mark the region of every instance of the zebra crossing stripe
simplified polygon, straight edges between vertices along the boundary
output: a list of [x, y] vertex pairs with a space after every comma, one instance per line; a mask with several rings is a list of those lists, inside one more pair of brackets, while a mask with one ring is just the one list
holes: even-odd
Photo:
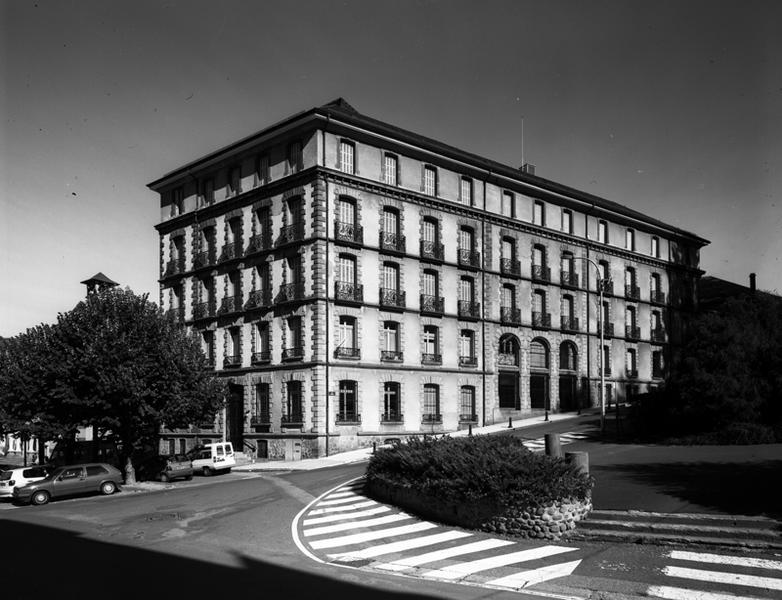
[[353, 510], [377, 505], [376, 501], [369, 500], [368, 500], [354, 504], [315, 509], [309, 512], [310, 515], [315, 515], [345, 511]]
[[361, 511], [333, 514], [317, 518], [303, 520], [302, 525], [306, 527], [307, 526], [315, 525], [349, 519], [360, 518], [377, 514], [384, 512], [391, 511], [390, 507], [384, 506], [379, 506], [377, 507]]
[[507, 576], [485, 582], [486, 585], [508, 588], [518, 589], [552, 579], [570, 575], [582, 561], [580, 560], [563, 563], [543, 567], [536, 569], [524, 571]]
[[646, 593], [647, 595], [666, 600], [764, 600], [764, 599], [752, 596], [739, 596], [731, 594], [709, 592], [698, 590], [665, 586], [651, 586]]
[[322, 506], [329, 506], [354, 502], [358, 499], [364, 497], [357, 494], [353, 494], [348, 497], [331, 500], [323, 500], [317, 505]]
[[315, 550], [351, 545], [374, 540], [417, 532], [438, 527], [433, 523], [421, 522], [413, 524], [386, 529], [332, 538], [310, 542], [310, 546]]
[[467, 532], [454, 530], [442, 533], [418, 537], [417, 538], [384, 544], [356, 551], [334, 554], [330, 554], [328, 558], [337, 559], [350, 559], [355, 560], [371, 558], [397, 552], [415, 549], [453, 540], [472, 536], [473, 534]]
[[351, 496], [355, 496], [357, 495], [355, 491], [345, 491], [341, 492], [338, 492], [332, 493], [327, 496], [328, 499], [333, 499]]
[[778, 561], [748, 557], [736, 556], [732, 556], [674, 550], [668, 553], [668, 556], [673, 559], [708, 563], [713, 564], [720, 564], [744, 567], [758, 568], [778, 570], [782, 570], [782, 561]]
[[719, 583], [761, 588], [772, 590], [782, 590], [782, 579], [723, 572], [678, 567], [674, 566], [667, 566], [663, 568], [663, 573], [670, 576], [714, 583]]
[[575, 548], [548, 545], [543, 547], [506, 554], [457, 564], [441, 569], [434, 570], [423, 574], [424, 577], [431, 578], [449, 580], [459, 579], [475, 573], [497, 567], [505, 566], [546, 557], [558, 554], [578, 550]]
[[375, 568], [391, 571], [402, 571], [416, 566], [470, 553], [491, 549], [514, 544], [514, 542], [496, 539], [488, 539], [479, 541], [427, 553], [403, 559], [388, 563], [374, 565]]
[[350, 530], [360, 527], [370, 527], [380, 525], [385, 525], [394, 522], [411, 519], [412, 517], [404, 513], [398, 513], [390, 515], [359, 521], [353, 521], [346, 523], [342, 523], [322, 526], [303, 530], [303, 536], [308, 537]]

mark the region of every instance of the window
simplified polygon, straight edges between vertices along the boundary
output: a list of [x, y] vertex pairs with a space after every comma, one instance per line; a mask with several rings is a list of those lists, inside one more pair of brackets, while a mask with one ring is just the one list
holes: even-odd
[[228, 350], [229, 356], [225, 358], [232, 364], [237, 363], [241, 363], [241, 346], [240, 327], [232, 327], [228, 329]]
[[399, 267], [396, 263], [388, 262], [384, 262], [381, 269], [381, 287], [387, 290], [396, 292], [399, 291]]
[[302, 391], [302, 381], [288, 381], [286, 384], [286, 412], [283, 419], [292, 422], [300, 422], [303, 420]]
[[507, 191], [503, 191], [501, 198], [501, 215], [509, 217], [515, 217], [515, 202], [514, 193]]
[[269, 322], [263, 321], [256, 324], [254, 328], [254, 347], [255, 349], [253, 359], [256, 362], [270, 360], [270, 327]]
[[601, 280], [606, 281], [610, 280], [610, 267], [608, 262], [604, 260], [600, 260], [598, 263], [599, 269], [599, 275]]
[[515, 287], [511, 284], [503, 284], [501, 290], [501, 308], [506, 309], [511, 309], [515, 308]]
[[303, 205], [301, 197], [296, 196], [296, 197], [289, 199], [286, 204], [287, 212], [287, 217], [289, 225], [297, 225], [303, 222]]
[[598, 241], [601, 243], [608, 244], [609, 239], [608, 238], [608, 223], [604, 220], [598, 220]]
[[301, 352], [302, 334], [301, 317], [296, 316], [287, 318], [287, 347], [290, 349], [294, 349]]
[[358, 422], [359, 418], [357, 402], [357, 382], [352, 380], [341, 380], [339, 383], [339, 400], [337, 420], [345, 422]]
[[266, 423], [270, 422], [270, 384], [263, 382], [255, 385], [255, 397], [254, 414], [256, 419], [261, 422]]
[[[381, 358], [388, 360], [392, 360], [402, 358], [396, 355], [399, 351], [399, 323], [392, 321], [384, 321], [383, 326], [381, 342]], [[392, 353], [387, 355], [383, 353]]]
[[183, 213], [184, 209], [183, 198], [183, 189], [180, 187], [174, 189], [171, 194], [171, 213], [170, 213], [172, 217], [177, 216]]
[[260, 207], [253, 211], [253, 223], [256, 234], [266, 241], [271, 238], [271, 211], [269, 207]]
[[533, 266], [542, 267], [546, 265], [546, 250], [544, 246], [540, 245], [536, 245], [533, 247], [532, 260]]
[[355, 284], [356, 278], [356, 260], [355, 256], [347, 254], [340, 254], [338, 260], [338, 267], [336, 276], [337, 282], [352, 284]]
[[353, 356], [353, 352], [357, 349], [356, 338], [356, 318], [344, 315], [339, 317], [338, 330], [338, 335], [336, 352], [338, 356]]
[[664, 376], [663, 354], [662, 350], [652, 350], [652, 377], [659, 378]]
[[561, 257], [561, 283], [565, 285], [569, 285], [574, 287], [578, 287], [578, 277], [575, 271], [575, 260], [574, 255], [570, 252], [564, 252]]
[[383, 388], [383, 410], [382, 421], [402, 421], [400, 393], [400, 385], [396, 382], [385, 382]]
[[632, 348], [628, 348], [626, 351], [626, 367], [628, 376], [633, 377], [637, 376], [636, 350]]
[[270, 165], [269, 156], [266, 154], [261, 154], [256, 161], [256, 185], [261, 185], [270, 182]]
[[228, 182], [228, 186], [226, 192], [226, 197], [231, 197], [237, 195], [241, 192], [241, 172], [240, 167], [236, 166], [231, 168], [229, 172]]
[[547, 346], [542, 341], [535, 339], [530, 344], [530, 368], [535, 369], [544, 369], [548, 370], [549, 366], [549, 355]]
[[464, 364], [471, 365], [475, 364], [475, 338], [474, 331], [467, 329], [460, 330], [459, 345], [459, 360], [460, 364]]
[[472, 386], [461, 386], [460, 391], [460, 420], [467, 421], [472, 421], [477, 419], [475, 407], [475, 388]]
[[505, 237], [502, 239], [501, 252], [501, 256], [503, 260], [514, 260], [516, 255], [515, 248], [515, 240], [511, 238]]
[[423, 419], [426, 421], [440, 421], [440, 416], [439, 391], [439, 386], [436, 384], [424, 384], [423, 405]]
[[352, 174], [355, 172], [355, 147], [353, 143], [344, 140], [340, 142], [339, 151], [339, 170], [345, 173]]
[[603, 345], [603, 356], [602, 354], [603, 363], [602, 364], [604, 372], [607, 376], [611, 374], [611, 353], [609, 345]]
[[474, 299], [474, 281], [472, 277], [462, 276], [459, 281], [458, 298], [460, 302], [472, 303]]
[[541, 226], [545, 226], [545, 207], [543, 202], [535, 199], [533, 206], [533, 224]]
[[659, 238], [655, 236], [654, 235], [651, 239], [651, 255], [656, 258], [659, 258], [660, 254], [659, 253]]
[[338, 202], [337, 211], [339, 222], [352, 226], [355, 225], [356, 215], [356, 205], [350, 198], [341, 197]]
[[383, 180], [386, 184], [395, 186], [398, 185], [398, 160], [397, 156], [390, 154], [384, 154], [383, 171]]
[[625, 293], [626, 297], [633, 299], [638, 299], [638, 289], [636, 285], [636, 275], [634, 267], [627, 267], [625, 271]]
[[300, 141], [295, 141], [290, 144], [288, 148], [288, 167], [289, 173], [296, 173], [302, 169], [302, 146]]
[[466, 177], [462, 177], [460, 181], [460, 197], [461, 203], [472, 207], [473, 187], [473, 183], [471, 179]]
[[423, 273], [422, 287], [424, 295], [439, 297], [439, 287], [438, 274], [436, 271], [428, 270]]
[[562, 298], [561, 311], [563, 322], [567, 321], [568, 322], [573, 318], [573, 314], [574, 301], [573, 296], [568, 295], [564, 295]]
[[634, 328], [636, 324], [636, 310], [634, 306], [630, 306], [626, 308], [626, 323], [628, 327]]
[[559, 370], [574, 371], [577, 369], [577, 353], [575, 345], [569, 342], [565, 342], [560, 345], [560, 359]]
[[[423, 351], [425, 356], [434, 357], [439, 356], [439, 331], [438, 327], [431, 325], [425, 325], [423, 331], [423, 335], [422, 339], [423, 343]], [[434, 360], [438, 359], [432, 358]]]
[[214, 179], [210, 178], [206, 178], [201, 183], [201, 188], [202, 206], [208, 206], [214, 203]]
[[573, 232], [573, 212], [567, 209], [562, 209], [562, 231], [569, 234]]
[[545, 312], [546, 308], [546, 296], [545, 291], [541, 290], [535, 290], [533, 294], [533, 311], [541, 313]]
[[458, 244], [459, 250], [464, 252], [471, 253], [474, 249], [474, 232], [472, 228], [466, 226], [462, 226], [459, 230]]
[[214, 331], [203, 331], [202, 334], [202, 348], [207, 360], [207, 364], [214, 364], [214, 352], [215, 348], [214, 339]]
[[384, 234], [396, 236], [399, 232], [399, 214], [396, 209], [389, 207], [384, 207], [382, 215], [382, 230]]
[[423, 176], [423, 192], [428, 195], [433, 196], [437, 196], [437, 170], [431, 166], [425, 166]]
[[635, 250], [635, 230], [627, 228], [626, 233], [626, 241], [625, 245], [626, 249], [631, 250]]
[[93, 476], [93, 477], [106, 475], [109, 472], [103, 467], [98, 465], [96, 466], [86, 466], [86, 473], [87, 477]]
[[437, 220], [430, 218], [425, 218], [423, 222], [423, 229], [422, 233], [424, 242], [432, 244], [437, 244], [439, 241], [438, 229], [439, 229]]

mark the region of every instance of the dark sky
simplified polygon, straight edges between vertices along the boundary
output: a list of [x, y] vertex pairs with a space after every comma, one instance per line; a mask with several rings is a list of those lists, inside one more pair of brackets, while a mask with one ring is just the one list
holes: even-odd
[[0, 0], [0, 278], [0, 335], [12, 335], [72, 307], [85, 293], [79, 282], [98, 271], [157, 300], [158, 239], [153, 227], [159, 220], [157, 200], [145, 184], [184, 163], [290, 115], [342, 96], [361, 112], [516, 167], [522, 163], [522, 115], [524, 119], [524, 159], [535, 164], [539, 175], [619, 202], [711, 240], [701, 255], [707, 273], [746, 285], [749, 272], [757, 272], [760, 288], [782, 292], [782, 170], [782, 2], [496, 1], [326, 1], [260, 2]]

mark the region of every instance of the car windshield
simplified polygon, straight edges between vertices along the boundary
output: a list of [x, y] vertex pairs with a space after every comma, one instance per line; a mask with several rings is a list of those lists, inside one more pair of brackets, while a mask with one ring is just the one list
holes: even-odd
[[10, 480], [12, 476], [12, 471], [2, 471], [4, 472], [0, 472], [0, 481], [3, 481]]

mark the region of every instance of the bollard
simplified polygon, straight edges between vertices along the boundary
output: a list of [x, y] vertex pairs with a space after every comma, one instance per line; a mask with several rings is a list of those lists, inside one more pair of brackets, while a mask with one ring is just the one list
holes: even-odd
[[565, 453], [565, 457], [567, 461], [578, 468], [582, 472], [589, 475], [589, 463], [588, 452], [579, 451], [577, 452], [569, 452]]
[[546, 455], [554, 457], [562, 457], [563, 454], [560, 442], [560, 437], [559, 433], [549, 433], [545, 435], [545, 451]]
[[508, 428], [512, 428], [513, 427], [512, 424], [512, 417], [509, 417], [508, 424]]
[[377, 442], [373, 442], [373, 445], [372, 454], [375, 454], [376, 452]]
[[472, 425], [471, 422], [468, 426], [468, 436], [472, 436]]

